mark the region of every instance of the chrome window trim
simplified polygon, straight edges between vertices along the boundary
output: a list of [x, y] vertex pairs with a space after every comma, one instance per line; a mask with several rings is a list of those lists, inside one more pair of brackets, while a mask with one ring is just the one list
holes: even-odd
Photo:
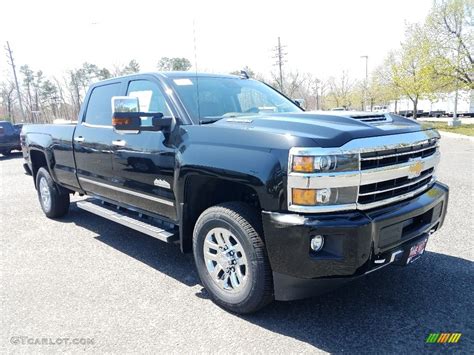
[[92, 124], [85, 122], [81, 122], [81, 126], [82, 125], [86, 127], [93, 128], [106, 128], [111, 129], [114, 127], [111, 125], [102, 125]]
[[[425, 158], [415, 158], [423, 163], [423, 170], [433, 168], [431, 181], [427, 184], [412, 192], [368, 204], [358, 204], [359, 189], [355, 204], [316, 206], [304, 206], [292, 204], [292, 188], [315, 189], [319, 188], [360, 187], [360, 186], [403, 177], [409, 175], [409, 170], [414, 161], [377, 168], [361, 170], [361, 153], [389, 150], [410, 147], [430, 143], [433, 139], [437, 140], [441, 137], [438, 132], [433, 130], [427, 130], [402, 134], [355, 139], [338, 148], [300, 147], [294, 147], [290, 149], [288, 162], [287, 191], [288, 210], [293, 212], [310, 213], [320, 213], [351, 210], [365, 210], [385, 205], [412, 197], [430, 187], [436, 180], [435, 171], [440, 159], [440, 155], [437, 142], [434, 146], [425, 149], [437, 148], [433, 154]], [[321, 173], [308, 173], [292, 172], [292, 162], [295, 155], [311, 156], [324, 155], [334, 155], [337, 154], [357, 154], [359, 158], [359, 167], [358, 171]], [[399, 153], [402, 155], [416, 152]], [[378, 159], [385, 157], [381, 154]]]

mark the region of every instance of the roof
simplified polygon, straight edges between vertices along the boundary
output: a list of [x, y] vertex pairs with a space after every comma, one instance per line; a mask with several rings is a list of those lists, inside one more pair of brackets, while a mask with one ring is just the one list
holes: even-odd
[[165, 78], [174, 78], [207, 77], [237, 79], [242, 77], [234, 75], [228, 74], [219, 74], [199, 72], [187, 71], [163, 71], [161, 72], [143, 72], [126, 75], [107, 79], [98, 81], [91, 84], [91, 87], [116, 82], [125, 78], [129, 78], [138, 77], [143, 75], [147, 75], [158, 76]]
[[203, 72], [183, 71], [165, 71], [167, 72], [163, 72], [147, 73], [150, 74], [157, 74], [167, 78], [171, 78], [192, 77], [209, 77], [230, 78], [240, 78], [240, 76], [233, 75], [229, 74], [205, 73]]

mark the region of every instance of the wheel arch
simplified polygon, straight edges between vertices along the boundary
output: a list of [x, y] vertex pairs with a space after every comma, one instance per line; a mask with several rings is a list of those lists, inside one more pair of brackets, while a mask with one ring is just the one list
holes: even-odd
[[181, 249], [184, 253], [192, 251], [192, 238], [194, 226], [197, 220], [204, 210], [210, 207], [226, 202], [241, 202], [253, 207], [257, 210], [262, 209], [258, 191], [256, 187], [243, 182], [243, 181], [238, 182], [218, 177], [198, 174], [194, 174], [187, 177], [184, 184], [182, 201], [179, 206], [180, 214], [180, 239]]

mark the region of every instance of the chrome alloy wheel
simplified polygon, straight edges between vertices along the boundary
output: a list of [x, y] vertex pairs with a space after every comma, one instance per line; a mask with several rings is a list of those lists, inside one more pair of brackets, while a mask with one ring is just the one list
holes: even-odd
[[39, 189], [42, 205], [43, 203], [43, 208], [48, 212], [51, 208], [51, 196], [47, 182], [46, 178], [45, 177], [41, 177], [39, 184]]
[[224, 228], [214, 228], [207, 233], [203, 247], [204, 260], [208, 271], [212, 279], [221, 289], [232, 292], [238, 290], [244, 286], [247, 281], [249, 269], [248, 268], [248, 262], [243, 247], [237, 239], [230, 231]]

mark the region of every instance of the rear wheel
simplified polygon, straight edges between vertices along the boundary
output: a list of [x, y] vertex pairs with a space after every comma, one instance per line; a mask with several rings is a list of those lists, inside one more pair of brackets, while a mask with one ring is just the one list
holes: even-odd
[[48, 171], [43, 167], [38, 170], [36, 178], [36, 183], [37, 191], [42, 209], [46, 216], [50, 218], [56, 218], [64, 216], [69, 211], [70, 199], [69, 193], [53, 181]]
[[236, 313], [248, 313], [255, 312], [269, 303], [273, 300], [273, 286], [271, 270], [262, 237], [263, 235], [258, 211], [249, 206], [239, 202], [231, 202], [212, 207], [204, 211], [199, 218], [194, 229], [193, 242], [193, 249], [197, 270], [203, 285], [209, 293], [213, 301], [224, 308]]

